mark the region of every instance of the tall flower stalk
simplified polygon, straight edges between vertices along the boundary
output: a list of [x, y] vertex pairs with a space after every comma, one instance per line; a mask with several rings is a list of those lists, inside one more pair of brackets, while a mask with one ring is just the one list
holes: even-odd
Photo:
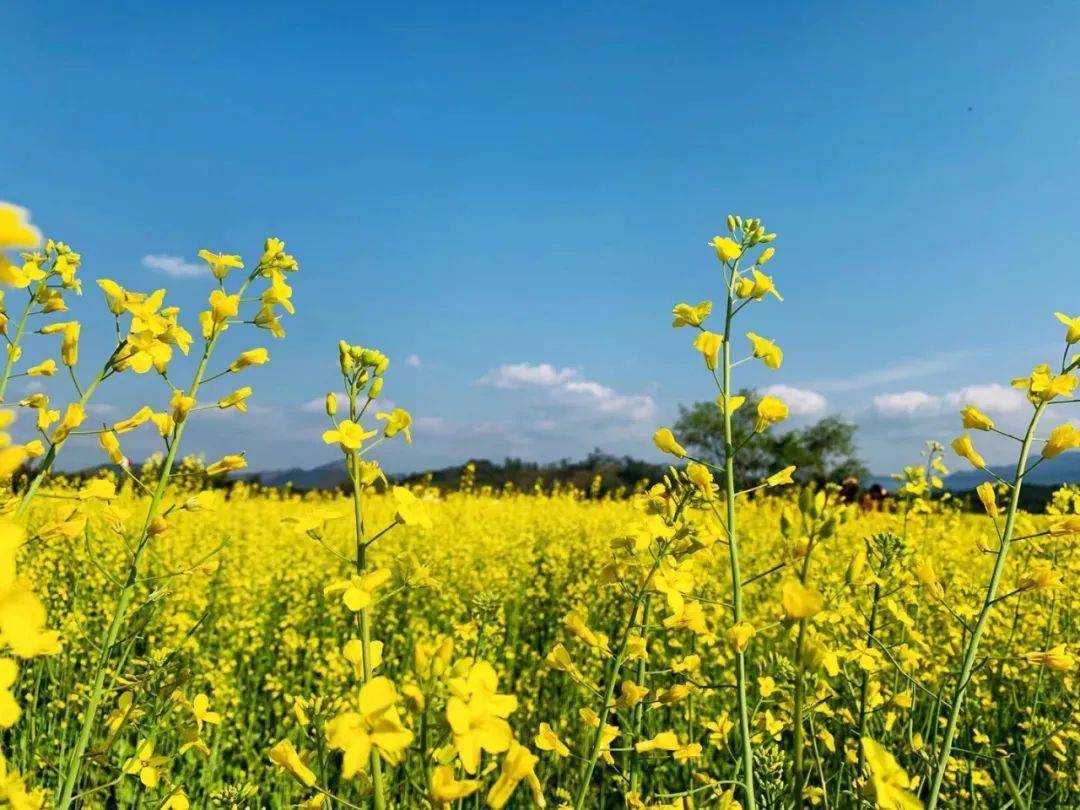
[[[131, 551], [126, 572], [120, 580], [113, 609], [93, 671], [90, 693], [74, 745], [61, 767], [62, 776], [56, 806], [62, 809], [74, 806], [90, 742], [100, 723], [98, 715], [105, 690], [105, 682], [124, 620], [142, 578], [145, 557], [154, 539], [169, 531], [168, 515], [184, 505], [163, 506], [189, 413], [196, 409], [198, 395], [203, 384], [253, 365], [261, 365], [270, 358], [265, 348], [245, 351], [222, 372], [208, 376], [209, 363], [219, 340], [231, 324], [248, 323], [269, 328], [282, 335], [273, 307], [279, 304], [292, 311], [288, 299], [290, 291], [281, 272], [297, 270], [296, 260], [284, 253], [284, 242], [270, 238], [256, 267], [232, 295], [225, 293], [225, 280], [232, 269], [243, 267], [238, 256], [222, 256], [203, 251], [202, 255], [219, 284], [209, 297], [210, 309], [200, 314], [204, 347], [190, 384], [185, 390], [173, 386], [166, 371], [175, 345], [185, 352], [192, 338], [177, 322], [177, 308], [160, 309], [164, 299], [164, 289], [148, 296], [116, 288], [105, 288], [107, 302], [130, 316], [130, 331], [112, 360], [112, 371], [158, 372], [171, 390], [169, 411], [152, 415], [168, 449], [153, 487], [134, 479], [150, 497], [139, 532], [126, 541]], [[238, 319], [241, 301], [249, 288], [260, 276], [269, 280], [269, 286], [262, 296], [262, 309], [249, 322]], [[230, 455], [207, 467], [207, 474], [214, 475], [241, 469], [247, 465], [242, 455]], [[116, 444], [101, 443], [120, 466], [128, 467]], [[243, 400], [242, 390], [218, 402]], [[100, 432], [115, 439], [114, 429]], [[148, 408], [140, 423], [152, 418]]]
[[[735, 320], [744, 308], [771, 295], [782, 301], [772, 278], [761, 270], [774, 256], [776, 249], [770, 246], [777, 234], [768, 232], [760, 220], [729, 215], [727, 221], [729, 236], [716, 236], [710, 244], [721, 264], [725, 286], [724, 327], [721, 335], [707, 330], [703, 324], [714, 308], [710, 300], [695, 305], [679, 304], [673, 310], [675, 328], [690, 326], [699, 330], [692, 346], [701, 354], [718, 390], [717, 405], [722, 413], [724, 442], [722, 466], [703, 465], [722, 474], [722, 511], [711, 505], [723, 527], [727, 546], [732, 587], [731, 602], [731, 628], [728, 633], [735, 659], [743, 798], [746, 810], [755, 810], [754, 755], [751, 733], [751, 713], [747, 693], [748, 676], [747, 647], [754, 630], [745, 619], [736, 501], [739, 494], [736, 480], [737, 458], [741, 446], [754, 437], [750, 436], [736, 443], [732, 416], [746, 400], [734, 392], [733, 369], [742, 363], [757, 358], [769, 369], [779, 369], [784, 353], [774, 342], [752, 332], [745, 334], [751, 345], [751, 355], [736, 361], [732, 359], [732, 342], [735, 336]], [[788, 407], [775, 397], [765, 397], [759, 403], [754, 433], [762, 432], [788, 417]], [[670, 431], [664, 427], [653, 438], [659, 448], [680, 458], [690, 458], [697, 464], [704, 463], [688, 455]], [[793, 468], [778, 472], [751, 490], [790, 482]], [[747, 267], [750, 251], [761, 248], [756, 257]]]
[[[343, 341], [339, 345], [339, 365], [345, 388], [349, 418], [337, 421], [338, 396], [331, 392], [326, 399], [326, 413], [334, 426], [323, 434], [324, 443], [338, 445], [343, 453], [352, 490], [354, 549], [352, 577], [330, 584], [326, 592], [341, 592], [345, 606], [353, 615], [359, 639], [346, 643], [359, 648], [359, 689], [357, 711], [347, 711], [328, 722], [326, 732], [330, 746], [345, 752], [344, 776], [349, 777], [366, 765], [371, 779], [373, 805], [378, 810], [387, 807], [388, 795], [383, 772], [383, 760], [396, 765], [413, 736], [399, 723], [395, 706], [397, 694], [389, 679], [373, 677], [381, 656], [382, 644], [372, 640], [373, 610], [377, 602], [377, 590], [392, 577], [388, 569], [371, 567], [367, 550], [378, 540], [400, 524], [431, 525], [422, 503], [407, 489], [395, 487], [392, 494], [396, 509], [392, 520], [382, 529], [369, 534], [365, 524], [364, 497], [378, 481], [387, 482], [377, 462], [365, 460], [363, 456], [382, 442], [400, 434], [411, 444], [411, 414], [400, 408], [375, 414], [385, 422], [379, 439], [363, 444], [380, 432], [363, 428], [362, 420], [382, 390], [389, 359], [378, 350], [350, 345]], [[352, 753], [361, 744], [367, 745], [367, 763], [360, 763]], [[379, 691], [384, 697], [378, 708], [369, 707], [367, 697]]]
[[[997, 429], [993, 420], [969, 404], [962, 413], [964, 428], [998, 433], [1019, 442], [1020, 449], [1012, 481], [1007, 481], [1009, 496], [991, 573], [985, 588], [982, 606], [971, 629], [952, 693], [951, 704], [928, 795], [927, 810], [934, 810], [941, 800], [941, 792], [956, 734], [959, 720], [973, 675], [980, 643], [991, 613], [996, 605], [1019, 591], [997, 596], [1012, 543], [1020, 539], [1014, 537], [1022, 487], [1026, 476], [1045, 459], [1053, 458], [1065, 450], [1080, 447], [1080, 432], [1069, 423], [1056, 427], [1047, 439], [1037, 440], [1036, 430], [1047, 409], [1061, 402], [1076, 402], [1071, 397], [1078, 384], [1077, 376], [1072, 373], [1080, 363], [1080, 354], [1068, 360], [1069, 347], [1080, 340], [1080, 329], [1074, 326], [1071, 319], [1058, 315], [1069, 327], [1059, 372], [1053, 372], [1048, 364], [1036, 366], [1029, 377], [1014, 380], [1012, 385], [1024, 389], [1034, 409], [1022, 438]], [[965, 432], [951, 443], [954, 451], [978, 469], [988, 470], [983, 458], [974, 447], [969, 434]], [[997, 529], [999, 512], [992, 484], [988, 482], [979, 487], [979, 495], [990, 518]], [[1029, 466], [1031, 451], [1036, 441], [1042, 441], [1041, 457]]]

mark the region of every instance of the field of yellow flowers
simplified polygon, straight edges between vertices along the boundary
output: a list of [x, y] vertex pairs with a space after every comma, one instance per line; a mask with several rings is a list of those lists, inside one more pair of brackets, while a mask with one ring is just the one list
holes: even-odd
[[[0, 396], [18, 375], [71, 376], [72, 398], [55, 404], [39, 393], [6, 405], [2, 428], [30, 422], [40, 437], [20, 445], [4, 433], [0, 473], [8, 481], [0, 527], [0, 807], [502, 808], [1080, 807], [1080, 725], [1073, 654], [1080, 598], [1068, 585], [1080, 575], [1080, 487], [1059, 490], [1045, 515], [1017, 508], [1026, 470], [1080, 444], [1067, 412], [1075, 388], [1080, 319], [1066, 317], [1063, 358], [1014, 381], [1031, 400], [1032, 424], [1017, 442], [1016, 477], [986, 482], [971, 505], [941, 492], [947, 449], [930, 443], [898, 477], [897, 498], [873, 507], [847, 502], [837, 485], [799, 486], [783, 468], [746, 491], [734, 488], [739, 448], [730, 438], [722, 467], [698, 461], [662, 426], [653, 439], [673, 462], [666, 479], [604, 496], [553, 485], [528, 492], [394, 486], [377, 466], [382, 442], [411, 442], [409, 413], [378, 407], [391, 362], [376, 350], [342, 342], [336, 358], [345, 396], [327, 395], [325, 443], [338, 449], [352, 484], [345, 493], [297, 493], [224, 480], [246, 464], [239, 452], [205, 464], [183, 454], [183, 426], [209, 408], [247, 408], [246, 370], [270, 360], [263, 339], [281, 337], [298, 262], [278, 239], [268, 239], [256, 261], [203, 250], [212, 283], [206, 310], [189, 319], [165, 304], [165, 291], [129, 291], [104, 278], [92, 285], [117, 344], [108, 357], [79, 361], [80, 323], [63, 319], [65, 297], [81, 292], [82, 257], [66, 244], [42, 239], [22, 208], [0, 205], [0, 263], [7, 356]], [[695, 333], [687, 349], [726, 417], [742, 405], [734, 377], [744, 361], [780, 370], [784, 353], [742, 321], [779, 296], [769, 274], [775, 237], [758, 220], [732, 217], [711, 246], [718, 264], [717, 301], [675, 305], [673, 326]], [[147, 375], [147, 398], [116, 424], [90, 425], [85, 406], [117, 374]], [[71, 434], [94, 434], [113, 471], [77, 482], [51, 473]], [[951, 452], [977, 468], [985, 467], [973, 437], [999, 428], [969, 405]], [[136, 429], [161, 435], [162, 453], [139, 466], [123, 455], [124, 435]], [[785, 403], [766, 396], [758, 406], [756, 434], [773, 429], [789, 415]]]

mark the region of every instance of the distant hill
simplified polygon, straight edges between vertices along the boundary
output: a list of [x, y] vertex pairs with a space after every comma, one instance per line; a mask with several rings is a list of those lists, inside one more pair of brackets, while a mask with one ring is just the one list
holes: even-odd
[[[579, 462], [566, 459], [549, 464], [542, 464], [509, 458], [500, 463], [479, 459], [431, 471], [388, 476], [395, 483], [411, 484], [425, 481], [444, 489], [458, 489], [470, 463], [474, 467], [471, 476], [476, 486], [499, 488], [509, 484], [522, 491], [531, 490], [541, 481], [546, 487], [557, 481], [587, 490], [599, 476], [601, 492], [624, 488], [631, 489], [642, 480], [655, 481], [662, 477], [667, 468], [628, 457], [619, 457], [595, 451]], [[348, 479], [343, 463], [336, 461], [313, 469], [293, 468], [248, 474], [245, 478], [266, 486], [279, 487], [289, 484], [298, 489], [329, 489], [346, 486]]]
[[279, 488], [289, 484], [298, 489], [332, 489], [343, 486], [349, 482], [343, 461], [335, 461], [310, 469], [296, 467], [285, 469], [252, 473], [245, 476], [247, 480], [256, 481], [265, 486]]
[[[1025, 479], [1025, 485], [1054, 488], [1066, 483], [1080, 483], [1080, 453], [1066, 453], [1054, 459], [1040, 462]], [[963, 492], [970, 491], [985, 481], [994, 480], [992, 476], [983, 470], [963, 469], [952, 473], [944, 478], [945, 488], [952, 492]], [[896, 490], [898, 482], [889, 476], [875, 475], [866, 482], [866, 486], [877, 483], [889, 490]], [[1015, 467], [1008, 465], [991, 465], [988, 470], [1010, 482], [1015, 474]]]

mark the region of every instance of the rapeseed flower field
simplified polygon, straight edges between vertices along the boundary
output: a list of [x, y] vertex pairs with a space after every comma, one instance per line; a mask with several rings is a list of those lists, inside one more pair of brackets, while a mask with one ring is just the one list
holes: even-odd
[[[271, 361], [270, 341], [284, 337], [293, 283], [303, 283], [302, 264], [274, 237], [252, 259], [202, 250], [212, 280], [205, 311], [185, 314], [166, 304], [166, 291], [131, 291], [103, 277], [83, 286], [82, 257], [70, 246], [42, 237], [24, 209], [0, 205], [0, 263], [7, 356], [0, 397], [15, 376], [70, 376], [72, 397], [58, 403], [39, 393], [5, 405], [2, 428], [28, 421], [40, 437], [20, 445], [5, 432], [0, 464], [5, 484], [0, 536], [0, 807], [503, 808], [1080, 807], [1080, 731], [1075, 662], [1080, 487], [1060, 489], [1045, 515], [1019, 509], [1024, 476], [1034, 465], [1080, 446], [1069, 412], [1077, 384], [1080, 319], [1063, 312], [1035, 327], [1057, 330], [1063, 352], [1012, 381], [1030, 400], [1030, 427], [1016, 437], [1016, 474], [1008, 481], [988, 473], [973, 507], [942, 492], [947, 463], [985, 468], [977, 436], [1000, 429], [973, 405], [963, 408], [951, 448], [930, 443], [898, 477], [897, 497], [871, 506], [850, 502], [837, 484], [799, 485], [790, 466], [741, 491], [735, 485], [741, 447], [731, 439], [739, 365], [753, 362], [782, 375], [783, 349], [753, 327], [755, 308], [781, 304], [776, 237], [757, 219], [732, 216], [712, 243], [716, 300], [673, 306], [673, 326], [688, 333], [685, 362], [697, 362], [726, 422], [726, 458], [719, 467], [692, 457], [669, 428], [658, 425], [653, 441], [672, 461], [665, 478], [605, 495], [555, 485], [530, 491], [394, 485], [377, 464], [383, 442], [412, 442], [410, 413], [379, 405], [393, 381], [391, 360], [367, 344], [341, 342], [336, 359], [346, 397], [327, 395], [325, 444], [338, 450], [352, 485], [343, 493], [267, 489], [225, 477], [247, 466], [241, 447], [206, 465], [184, 455], [183, 428], [207, 409], [247, 409], [246, 369]], [[143, 375], [154, 384], [121, 420], [93, 425], [86, 412], [98, 390], [120, 374]], [[102, 330], [117, 337], [107, 358], [80, 358], [81, 323], [64, 319], [67, 297], [84, 292], [101, 296]], [[72, 434], [95, 435], [109, 467], [89, 480], [66, 479], [53, 470]], [[138, 430], [161, 436], [161, 453], [140, 465], [123, 454], [125, 434]], [[776, 429], [790, 414], [781, 398], [766, 396], [758, 403], [754, 436]]]

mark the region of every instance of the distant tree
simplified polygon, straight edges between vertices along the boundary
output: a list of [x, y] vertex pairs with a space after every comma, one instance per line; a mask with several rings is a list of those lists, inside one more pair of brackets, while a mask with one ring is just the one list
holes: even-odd
[[[798, 469], [794, 477], [801, 482], [839, 481], [850, 476], [862, 478], [868, 475], [868, 470], [858, 456], [855, 438], [857, 426], [834, 417], [827, 417], [805, 427], [789, 430], [773, 428], [753, 442], [745, 443], [753, 431], [760, 396], [752, 388], [738, 391], [747, 400], [732, 416], [733, 440], [736, 446], [744, 445], [739, 451], [739, 486], [745, 488], [784, 466], [795, 465]], [[724, 462], [724, 433], [722, 412], [715, 402], [699, 402], [688, 406], [680, 406], [680, 415], [674, 426], [675, 436], [696, 456], [719, 467]]]

